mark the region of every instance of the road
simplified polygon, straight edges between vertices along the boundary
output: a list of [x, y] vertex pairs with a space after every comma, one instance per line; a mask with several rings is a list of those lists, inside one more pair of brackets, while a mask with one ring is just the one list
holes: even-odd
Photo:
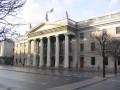
[[93, 77], [90, 76], [88, 77], [89, 76], [74, 77], [70, 76], [50, 75], [40, 74], [30, 73], [20, 72], [5, 70], [0, 70], [0, 90], [43, 90], [55, 87], [64, 85], [73, 83], [85, 80]]

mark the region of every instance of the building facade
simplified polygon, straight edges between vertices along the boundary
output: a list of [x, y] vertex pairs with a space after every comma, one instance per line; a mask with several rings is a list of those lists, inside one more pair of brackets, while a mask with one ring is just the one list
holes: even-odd
[[14, 42], [12, 40], [8, 39], [4, 40], [6, 41], [1, 41], [0, 44], [0, 64], [7, 64], [12, 65], [13, 63], [14, 47]]
[[[15, 65], [24, 66], [43, 67], [65, 68], [84, 68], [86, 67], [99, 68], [97, 67], [102, 68], [102, 58], [99, 53], [95, 50], [95, 42], [91, 35], [95, 34], [98, 31], [107, 33], [117, 37], [120, 37], [120, 13], [114, 13], [116, 14], [105, 15], [107, 16], [98, 17], [82, 21], [78, 22], [76, 22], [72, 20], [67, 17], [61, 20], [56, 21], [52, 22], [43, 22], [41, 23], [37, 26], [31, 29], [30, 30], [25, 36], [19, 37], [15, 43], [14, 58], [14, 63]], [[109, 68], [113, 68], [114, 66], [114, 62], [112, 57], [108, 56], [107, 58], [106, 56], [106, 67]], [[120, 64], [120, 60], [118, 60], [117, 65], [118, 63], [118, 68]]]

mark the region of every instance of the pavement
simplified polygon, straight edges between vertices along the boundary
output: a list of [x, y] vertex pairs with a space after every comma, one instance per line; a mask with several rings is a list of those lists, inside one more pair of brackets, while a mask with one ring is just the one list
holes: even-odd
[[[105, 87], [104, 84], [102, 83], [107, 82], [114, 82], [117, 81], [111, 78], [114, 78], [120, 77], [120, 75], [120, 74], [119, 72], [117, 76], [114, 75], [114, 72], [110, 71], [112, 70], [107, 70], [107, 73], [106, 78], [103, 78], [102, 76], [102, 72], [101, 70], [93, 69], [94, 70], [85, 69], [74, 71], [76, 70], [61, 70], [45, 69], [32, 68], [28, 67], [21, 67], [5, 66], [0, 66], [0, 70], [5, 70], [18, 72], [31, 73], [35, 74], [48, 75], [55, 76], [70, 77], [82, 77], [82, 75], [88, 77], [92, 77], [82, 81], [69, 84], [55, 87], [48, 89], [47, 90], [114, 90], [112, 88], [110, 89], [105, 89]], [[13, 90], [15, 89], [5, 88], [4, 85], [0, 85], [0, 90]], [[116, 82], [120, 84], [120, 79], [120, 78], [119, 79], [119, 80]], [[101, 85], [103, 85], [104, 87], [102, 87], [102, 89], [101, 88]], [[114, 89], [116, 90], [120, 90], [119, 87], [118, 89]], [[115, 86], [114, 83], [111, 84]]]

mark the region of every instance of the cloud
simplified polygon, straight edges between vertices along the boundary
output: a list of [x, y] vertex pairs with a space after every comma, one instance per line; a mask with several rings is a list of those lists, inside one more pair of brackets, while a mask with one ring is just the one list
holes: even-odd
[[120, 3], [120, 1], [118, 0], [111, 0], [109, 4], [109, 8], [113, 7], [114, 6], [119, 3]]

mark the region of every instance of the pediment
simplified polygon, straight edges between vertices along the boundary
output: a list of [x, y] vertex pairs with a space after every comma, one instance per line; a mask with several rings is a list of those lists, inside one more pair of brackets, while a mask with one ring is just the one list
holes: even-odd
[[34, 33], [47, 30], [57, 28], [63, 26], [64, 26], [64, 24], [56, 23], [44, 22], [46, 23], [42, 23], [37, 26], [36, 27], [31, 29], [31, 30], [28, 34]]

